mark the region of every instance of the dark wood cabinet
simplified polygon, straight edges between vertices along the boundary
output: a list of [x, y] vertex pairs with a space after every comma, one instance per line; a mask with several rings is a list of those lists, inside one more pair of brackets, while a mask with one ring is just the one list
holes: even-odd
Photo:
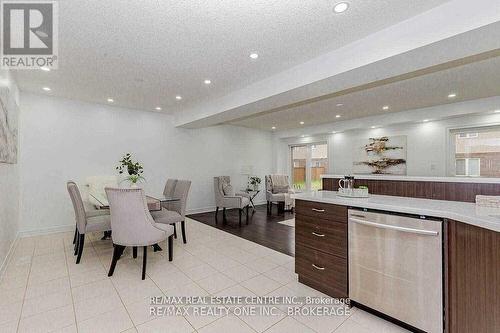
[[447, 245], [445, 249], [445, 285], [446, 295], [445, 300], [446, 332], [455, 333], [478, 332], [500, 332], [500, 233], [455, 221], [447, 220]]
[[[444, 257], [444, 315], [446, 333], [461, 333], [476, 332], [481, 333], [500, 332], [500, 233], [453, 220], [445, 220], [443, 247]], [[296, 199], [295, 258], [295, 270], [299, 277], [299, 281], [332, 297], [348, 297], [348, 240], [347, 207]], [[427, 193], [425, 186], [417, 190], [421, 193]], [[447, 197], [461, 195], [449, 193]], [[462, 187], [458, 186], [454, 190], [461, 191]]]
[[[431, 199], [467, 202], [475, 202], [475, 195], [500, 195], [500, 185], [492, 183], [473, 183], [451, 182], [412, 181], [379, 180], [373, 179], [368, 180], [364, 179], [355, 179], [356, 186], [367, 186], [371, 194]], [[338, 191], [338, 183], [339, 179], [329, 178], [323, 178], [323, 190], [334, 191]]]
[[295, 270], [299, 277], [299, 281], [330, 296], [343, 298], [348, 296], [347, 231], [347, 207], [302, 200], [296, 200], [295, 261]]

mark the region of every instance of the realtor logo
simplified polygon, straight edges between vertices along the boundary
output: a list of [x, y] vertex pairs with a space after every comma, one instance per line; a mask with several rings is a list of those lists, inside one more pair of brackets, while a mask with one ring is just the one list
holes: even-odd
[[2, 39], [1, 46], [1, 67], [12, 69], [39, 69], [40, 67], [57, 68], [57, 45], [58, 47], [57, 24], [57, 2], [53, 1], [1, 1], [1, 35]]

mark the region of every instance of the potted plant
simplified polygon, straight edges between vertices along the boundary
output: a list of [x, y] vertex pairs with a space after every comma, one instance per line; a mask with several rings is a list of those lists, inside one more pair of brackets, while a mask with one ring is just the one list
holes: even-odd
[[261, 178], [260, 178], [256, 176], [251, 176], [249, 180], [249, 188], [254, 189], [252, 190], [257, 191], [259, 189], [259, 185], [261, 182]]
[[143, 170], [143, 166], [138, 162], [133, 161], [130, 153], [127, 153], [119, 162], [120, 164], [115, 169], [118, 170], [119, 174], [123, 174], [125, 172], [129, 173], [125, 179], [131, 183], [131, 187], [137, 187], [137, 183], [146, 179], [142, 176]]

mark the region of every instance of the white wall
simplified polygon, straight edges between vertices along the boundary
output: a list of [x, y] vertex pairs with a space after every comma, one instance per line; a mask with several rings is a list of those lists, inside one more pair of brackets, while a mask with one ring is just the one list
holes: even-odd
[[21, 98], [21, 152], [20, 156], [21, 192], [21, 232], [58, 230], [63, 226], [74, 225], [73, 213], [69, 197], [66, 191], [66, 181], [72, 179], [81, 184], [88, 175], [113, 175], [118, 161], [124, 153], [130, 152], [144, 165], [147, 182], [144, 186], [147, 193], [160, 194], [167, 178], [192, 179], [192, 187], [189, 195], [188, 210], [193, 211], [210, 209], [214, 206], [213, 176], [229, 175], [238, 190], [246, 184], [246, 177], [240, 174], [242, 165], [253, 165], [255, 174], [261, 177], [272, 170], [272, 135], [262, 131], [230, 126], [219, 126], [196, 130], [181, 129], [173, 127], [173, 118], [165, 114], [125, 109], [70, 100], [22, 93]]
[[[18, 164], [12, 164], [0, 163], [0, 276], [1, 276], [6, 262], [7, 256], [15, 240], [18, 230], [19, 225], [18, 214], [19, 199], [18, 192], [19, 185], [18, 168]], [[17, 102], [18, 99], [18, 92], [17, 88], [11, 79], [9, 73], [4, 71], [0, 71], [0, 86], [8, 86]]]
[[[436, 121], [403, 123], [386, 126], [387, 116], [370, 117], [369, 121], [358, 120], [355, 129], [345, 130], [340, 133], [334, 134], [310, 136], [305, 138], [279, 138], [279, 132], [275, 139], [277, 161], [276, 159], [274, 166], [278, 172], [289, 172], [289, 145], [294, 144], [312, 142], [328, 142], [329, 148], [329, 174], [348, 174], [352, 173], [353, 151], [360, 139], [366, 139], [377, 136], [407, 135], [407, 176], [446, 176], [449, 164], [449, 130], [455, 128], [494, 125], [500, 125], [500, 114], [491, 112], [496, 109], [500, 109], [500, 103], [478, 114], [470, 114]], [[450, 104], [433, 108], [434, 118], [438, 118], [441, 111], [445, 112], [454, 106]], [[484, 100], [478, 100], [477, 103], [470, 101], [466, 103], [467, 108], [478, 110], [484, 107]], [[315, 127], [300, 129], [304, 133], [315, 133]], [[383, 125], [379, 128], [370, 129], [370, 125]], [[418, 114], [420, 110], [413, 110], [413, 114]], [[341, 121], [334, 126], [342, 126]], [[500, 102], [499, 98], [493, 101]]]

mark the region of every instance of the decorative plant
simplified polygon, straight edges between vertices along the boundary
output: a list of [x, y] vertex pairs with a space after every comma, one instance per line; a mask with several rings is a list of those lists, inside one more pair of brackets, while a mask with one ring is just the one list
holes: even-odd
[[138, 162], [132, 161], [132, 157], [130, 153], [128, 153], [118, 162], [120, 163], [116, 168], [120, 175], [127, 171], [128, 175], [126, 178], [129, 181], [134, 185], [138, 182], [146, 179], [142, 176], [143, 170], [143, 166]]
[[249, 185], [251, 185], [254, 189], [258, 189], [258, 187], [261, 182], [261, 178], [260, 178], [256, 176], [253, 176], [249, 178]]

